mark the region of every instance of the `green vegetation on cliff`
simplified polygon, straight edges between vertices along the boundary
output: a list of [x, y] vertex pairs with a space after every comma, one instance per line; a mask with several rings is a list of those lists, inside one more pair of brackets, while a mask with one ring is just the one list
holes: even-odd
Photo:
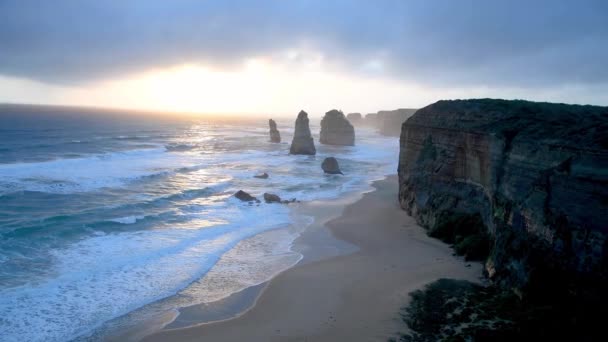
[[[401, 336], [400, 341], [420, 342], [443, 341], [539, 341], [604, 341], [605, 330], [603, 326], [604, 319], [608, 313], [608, 303], [605, 297], [566, 294], [562, 296], [554, 297], [555, 293], [549, 288], [547, 296], [521, 299], [511, 291], [502, 290], [495, 286], [483, 286], [465, 281], [449, 279], [441, 279], [428, 285], [423, 289], [411, 293], [411, 304], [402, 310], [402, 320], [410, 327], [410, 332]], [[556, 284], [546, 284], [549, 287]]]
[[403, 340], [421, 341], [448, 340], [511, 340], [518, 338], [553, 340], [595, 340], [600, 320], [608, 311], [608, 250], [608, 107], [586, 106], [487, 99], [440, 101], [419, 110], [403, 124], [400, 141], [399, 180], [399, 199], [401, 206], [435, 237], [452, 245], [457, 253], [469, 260], [482, 260], [492, 287], [486, 287], [444, 280], [414, 294], [411, 306], [406, 310], [405, 319], [415, 333]]

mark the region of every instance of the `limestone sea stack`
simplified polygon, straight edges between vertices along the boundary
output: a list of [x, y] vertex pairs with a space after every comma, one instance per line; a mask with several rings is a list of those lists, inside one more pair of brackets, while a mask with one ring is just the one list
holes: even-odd
[[269, 126], [270, 130], [269, 135], [270, 133], [270, 141], [274, 143], [280, 143], [281, 141], [280, 133], [277, 128], [276, 122], [272, 119], [269, 119]]
[[361, 114], [362, 113], [348, 113], [346, 117], [349, 122], [354, 125], [359, 124], [360, 124], [363, 118]]
[[416, 112], [416, 109], [402, 108], [395, 110], [385, 110], [377, 112], [376, 126], [380, 134], [388, 136], [393, 136], [398, 137], [401, 132], [401, 125], [410, 117]]
[[309, 126], [308, 114], [303, 110], [299, 112], [297, 119], [295, 123], [295, 127], [293, 139], [290, 148], [290, 154], [316, 155], [316, 150]]
[[366, 114], [364, 118], [362, 123], [366, 126], [372, 127], [376, 127], [377, 125], [377, 118], [378, 114], [376, 113], [368, 113], [370, 114]]
[[342, 112], [334, 109], [326, 113], [321, 122], [320, 143], [328, 145], [332, 145], [353, 146], [355, 142], [355, 134], [353, 125], [348, 121]]
[[544, 290], [559, 283], [551, 283], [552, 279], [603, 284], [608, 278], [608, 107], [586, 106], [486, 99], [441, 101], [419, 110], [403, 124], [400, 138], [399, 177], [399, 198], [401, 206], [433, 235], [455, 244], [455, 250], [473, 254], [485, 263], [488, 276], [497, 283], [524, 293], [535, 289]]

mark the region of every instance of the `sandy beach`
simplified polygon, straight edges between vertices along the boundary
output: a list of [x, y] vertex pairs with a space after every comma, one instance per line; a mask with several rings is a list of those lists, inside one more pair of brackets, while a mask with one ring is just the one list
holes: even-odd
[[[445, 277], [477, 281], [481, 273], [479, 264], [465, 262], [453, 256], [450, 247], [426, 236], [424, 230], [398, 206], [396, 177], [392, 176], [374, 183], [374, 191], [364, 194], [361, 199], [345, 207], [341, 215], [328, 221], [324, 226], [338, 239], [354, 245], [346, 255], [331, 256], [325, 255], [316, 259], [309, 254], [320, 252], [314, 248], [316, 243], [328, 250], [327, 242], [321, 241], [326, 234], [314, 230], [303, 235], [296, 247], [302, 249], [304, 245], [309, 244], [303, 262], [272, 279], [260, 292], [259, 298], [251, 308], [235, 318], [179, 329], [167, 329], [146, 337], [146, 341], [385, 341], [406, 329], [399, 316], [399, 310], [408, 302], [408, 293], [434, 280]], [[327, 216], [327, 210], [320, 209], [320, 217]], [[349, 249], [343, 245], [335, 248], [343, 251]]]

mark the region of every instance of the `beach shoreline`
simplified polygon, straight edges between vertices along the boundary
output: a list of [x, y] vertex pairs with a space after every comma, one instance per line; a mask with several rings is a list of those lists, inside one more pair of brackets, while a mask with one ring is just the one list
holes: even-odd
[[293, 250], [302, 253], [303, 259], [296, 265], [280, 273], [267, 282], [228, 297], [220, 305], [232, 302], [235, 311], [221, 319], [209, 321], [208, 310], [197, 308], [182, 308], [178, 319], [201, 323], [185, 327], [173, 321], [162, 329], [145, 337], [143, 341], [237, 341], [246, 336], [248, 341], [298, 341], [373, 340], [384, 341], [406, 330], [399, 314], [400, 308], [407, 304], [409, 293], [437, 279], [446, 277], [474, 281], [479, 281], [481, 265], [474, 263], [465, 263], [462, 259], [454, 257], [450, 247], [437, 240], [429, 238], [413, 219], [400, 209], [396, 200], [397, 176], [389, 176], [373, 183], [372, 191], [345, 197], [328, 206], [320, 202], [304, 205], [295, 210], [313, 215], [316, 221], [294, 242]]

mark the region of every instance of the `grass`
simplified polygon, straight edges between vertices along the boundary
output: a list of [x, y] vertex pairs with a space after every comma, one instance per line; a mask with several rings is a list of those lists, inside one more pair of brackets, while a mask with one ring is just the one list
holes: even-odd
[[465, 214], [449, 212], [443, 212], [437, 219], [435, 226], [429, 230], [429, 235], [452, 245], [457, 254], [463, 256], [469, 261], [484, 261], [488, 256], [490, 251], [491, 241], [480, 214]]
[[483, 286], [466, 281], [449, 279], [441, 279], [428, 285], [424, 289], [412, 292], [410, 304], [401, 311], [402, 320], [410, 327], [410, 333], [402, 335], [393, 341], [423, 342], [432, 341], [601, 341], [605, 340], [603, 325], [608, 309], [606, 295], [601, 290], [591, 296], [587, 294], [561, 292], [559, 284], [547, 284], [549, 295], [538, 298], [531, 297], [522, 300], [511, 291], [492, 286]]

